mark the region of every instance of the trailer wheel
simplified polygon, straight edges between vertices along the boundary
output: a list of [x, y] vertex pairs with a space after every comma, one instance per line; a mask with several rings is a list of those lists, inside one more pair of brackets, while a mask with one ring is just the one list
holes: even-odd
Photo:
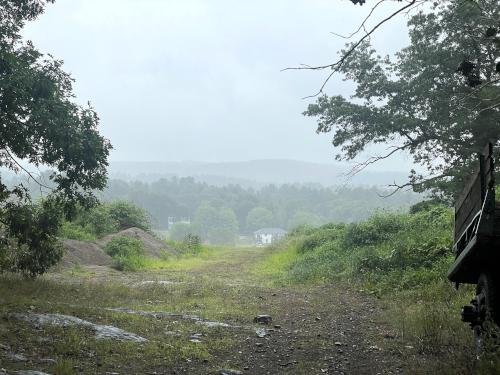
[[473, 328], [475, 336], [478, 354], [484, 350], [484, 340], [496, 336], [495, 331], [495, 325], [499, 325], [499, 318], [500, 312], [499, 307], [500, 297], [498, 293], [500, 291], [497, 279], [489, 272], [485, 272], [480, 275], [476, 289], [476, 297], [473, 302], [477, 312], [477, 318], [476, 323]]
[[476, 289], [476, 295], [477, 307], [479, 315], [479, 319], [481, 323], [485, 322], [487, 320], [493, 321], [493, 322], [498, 324], [498, 317], [499, 313], [498, 304], [499, 306], [498, 284], [497, 279], [493, 277], [492, 273], [486, 272], [480, 275]]

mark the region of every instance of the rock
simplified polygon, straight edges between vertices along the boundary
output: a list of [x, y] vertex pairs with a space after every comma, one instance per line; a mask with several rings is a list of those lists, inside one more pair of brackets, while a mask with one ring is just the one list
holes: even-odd
[[266, 336], [267, 334], [267, 332], [265, 328], [258, 328], [257, 330], [256, 328], [256, 333], [259, 338], [262, 338]]
[[342, 346], [342, 343], [338, 341], [333, 344], [336, 346]]
[[215, 328], [219, 327], [230, 328], [239, 328], [226, 323], [211, 321], [206, 321], [201, 318], [197, 316], [185, 314], [174, 313], [159, 311], [148, 311], [134, 310], [126, 308], [106, 308], [105, 310], [133, 315], [137, 315], [145, 317], [149, 317], [158, 319], [167, 318], [178, 318], [186, 320], [193, 320], [196, 324], [203, 325], [209, 328]]
[[238, 370], [228, 369], [223, 369], [225, 370], [221, 370], [220, 375], [240, 375], [244, 374], [242, 372]]
[[282, 328], [281, 325], [274, 325], [274, 328], [277, 329], [281, 329]]
[[121, 341], [125, 341], [144, 342], [148, 340], [133, 333], [127, 332], [116, 327], [107, 325], [100, 325], [72, 316], [57, 314], [14, 314], [13, 317], [17, 319], [25, 321], [32, 324], [36, 327], [49, 324], [52, 325], [65, 327], [78, 325], [79, 326], [87, 327], [95, 331], [96, 335], [96, 339], [111, 339]]
[[8, 353], [6, 357], [12, 361], [17, 362], [26, 362], [28, 359], [23, 355], [22, 354]]
[[28, 370], [21, 370], [19, 371], [14, 372], [14, 374], [19, 375], [51, 375], [40, 371]]
[[196, 321], [196, 324], [203, 325], [209, 328], [213, 328], [222, 327], [227, 328], [231, 327], [228, 323], [210, 321], [198, 320], [200, 321]]
[[189, 341], [193, 343], [202, 343], [201, 337], [204, 335], [200, 333], [195, 333], [190, 336]]
[[268, 315], [257, 315], [254, 319], [254, 323], [265, 324], [267, 325], [272, 323], [272, 317]]

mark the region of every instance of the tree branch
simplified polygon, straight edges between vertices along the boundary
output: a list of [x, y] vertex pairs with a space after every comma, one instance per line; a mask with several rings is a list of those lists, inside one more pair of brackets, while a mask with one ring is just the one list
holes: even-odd
[[316, 97], [323, 93], [323, 91], [329, 81], [334, 74], [340, 70], [349, 56], [366, 40], [379, 28], [394, 17], [412, 7], [419, 2], [426, 1], [424, 0], [410, 0], [408, 4], [400, 8], [379, 22], [369, 30], [343, 54], [339, 60], [331, 64], [316, 66], [311, 66], [303, 64], [298, 67], [291, 67], [283, 69], [281, 71], [294, 70], [318, 70], [331, 69], [332, 71], [324, 81], [320, 89], [316, 94], [304, 97], [304, 99]]

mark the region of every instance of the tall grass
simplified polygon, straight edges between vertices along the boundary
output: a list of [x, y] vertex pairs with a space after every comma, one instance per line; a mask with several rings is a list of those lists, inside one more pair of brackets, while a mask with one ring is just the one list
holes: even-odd
[[415, 361], [412, 373], [468, 374], [472, 373], [495, 374], [493, 363], [500, 364], [496, 353], [476, 363], [472, 330], [460, 321], [459, 312], [461, 306], [468, 303], [473, 295], [473, 287], [464, 285], [457, 293], [446, 279], [447, 270], [453, 262], [452, 241], [453, 215], [449, 208], [438, 205], [428, 205], [415, 210], [410, 214], [379, 212], [364, 222], [348, 224], [329, 224], [316, 229], [308, 228], [297, 229], [273, 249], [268, 257], [257, 266], [257, 272], [273, 276], [278, 283], [311, 283], [349, 281], [379, 297], [385, 307], [384, 318], [398, 334], [395, 351], [407, 346], [418, 353], [407, 358], [409, 362]]

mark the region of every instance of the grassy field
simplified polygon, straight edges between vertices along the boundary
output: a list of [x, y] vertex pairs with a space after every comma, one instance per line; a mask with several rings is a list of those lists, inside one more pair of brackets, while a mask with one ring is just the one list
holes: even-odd
[[[472, 332], [459, 318], [460, 307], [469, 302], [473, 291], [469, 286], [456, 291], [446, 280], [446, 270], [453, 258], [449, 250], [451, 238], [451, 214], [445, 207], [436, 207], [410, 214], [379, 214], [365, 222], [354, 224], [332, 224], [319, 228], [297, 230], [280, 243], [270, 248], [199, 248], [196, 252], [159, 259], [144, 258], [137, 272], [120, 271], [108, 267], [75, 265], [32, 280], [9, 274], [0, 275], [0, 367], [11, 373], [17, 370], [37, 370], [56, 375], [73, 374], [220, 374], [229, 369], [248, 374], [402, 373], [407, 374], [500, 374], [499, 358], [495, 351], [476, 360]], [[63, 314], [104, 326], [112, 326], [145, 338], [144, 342], [121, 341], [98, 338], [91, 326], [34, 324], [20, 320], [18, 314]], [[255, 324], [252, 319], [259, 314], [268, 314], [273, 317], [272, 325], [263, 327]]]

